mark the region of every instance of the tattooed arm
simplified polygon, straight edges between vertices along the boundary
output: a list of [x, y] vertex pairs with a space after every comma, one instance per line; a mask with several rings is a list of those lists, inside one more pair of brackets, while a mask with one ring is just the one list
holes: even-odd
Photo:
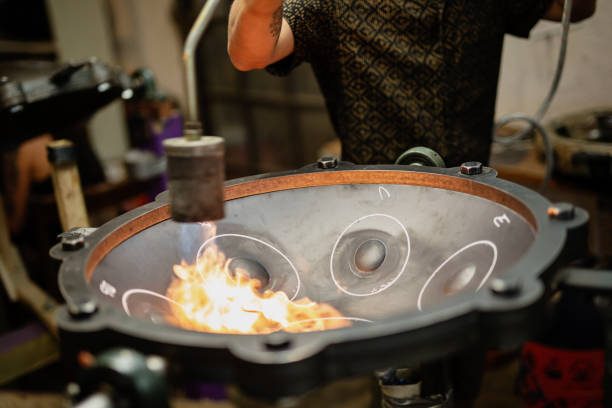
[[234, 66], [238, 69], [244, 71], [254, 69], [263, 68], [270, 64], [280, 60], [292, 53], [294, 48], [294, 41], [293, 34], [289, 25], [283, 17], [281, 0], [235, 0], [231, 8], [228, 27], [228, 52]]

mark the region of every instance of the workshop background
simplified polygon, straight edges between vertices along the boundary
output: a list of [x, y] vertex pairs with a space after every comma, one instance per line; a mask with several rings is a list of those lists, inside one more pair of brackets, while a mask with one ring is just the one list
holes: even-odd
[[[199, 58], [199, 91], [205, 126], [208, 132], [226, 138], [228, 146], [228, 177], [294, 168], [316, 160], [318, 148], [335, 137], [318, 87], [309, 67], [304, 65], [286, 78], [279, 78], [262, 71], [240, 72], [233, 68], [226, 53], [228, 2], [223, 2], [200, 47]], [[185, 96], [181, 59], [182, 39], [190, 22], [194, 20], [201, 2], [193, 1], [179, 2], [181, 6], [172, 0], [157, 0], [153, 3], [142, 0], [97, 0], [89, 2], [67, 0], [47, 3], [54, 40], [45, 43], [47, 53], [55, 53], [60, 60], [81, 59], [94, 55], [106, 62], [118, 64], [128, 70], [146, 66], [153, 71], [160, 90], [175, 98], [182, 106]], [[612, 36], [612, 4], [601, 1], [594, 17], [571, 27], [566, 64], [557, 95], [554, 99], [546, 118], [553, 118], [579, 110], [610, 105], [612, 57], [609, 51], [609, 41]], [[556, 65], [561, 31], [560, 24], [541, 21], [533, 30], [529, 40], [506, 36], [497, 103], [497, 117], [516, 112], [534, 113], [546, 94]], [[127, 128], [118, 102], [95, 116], [90, 126], [96, 151], [104, 161], [121, 160], [128, 148]], [[20, 46], [27, 53], [31, 46], [26, 42]]]
[[[181, 56], [184, 38], [204, 2], [192, 0], [32, 0], [23, 2], [0, 0], [0, 61], [25, 60], [76, 61], [96, 56], [100, 61], [117, 65], [129, 73], [144, 68], [153, 74], [155, 85], [155, 113], [149, 118], [153, 123], [163, 109], [181, 115], [186, 96]], [[197, 52], [199, 100], [205, 133], [226, 138], [226, 179], [296, 168], [316, 161], [319, 156], [340, 154], [324, 102], [309, 66], [304, 64], [287, 77], [279, 78], [262, 71], [239, 72], [230, 64], [226, 49], [229, 2], [222, 2]], [[116, 101], [97, 112], [86, 125], [93, 149], [104, 171], [105, 182], [85, 189], [85, 199], [94, 227], [153, 199], [150, 192], [159, 182], [159, 162], [140, 154], [141, 137], [131, 115], [135, 112], [122, 101]], [[558, 91], [543, 122], [594, 109], [612, 111], [612, 2], [599, 0], [594, 17], [571, 26], [565, 67]], [[508, 36], [505, 41], [495, 116], [501, 117], [514, 112], [535, 113], [547, 93], [556, 66], [561, 32], [561, 24], [540, 21], [527, 40]], [[612, 193], [610, 186], [556, 174], [545, 196], [552, 201], [567, 201], [586, 208], [592, 221], [588, 244], [599, 264], [609, 268], [612, 257]], [[26, 238], [19, 238], [28, 269], [37, 283], [54, 295], [58, 295], [55, 283], [58, 263], [48, 258], [47, 254], [60, 228], [53, 196], [35, 197], [28, 211], [35, 225]], [[500, 177], [537, 189], [544, 175], [545, 165], [532, 139], [512, 147], [494, 146], [491, 166], [500, 171]], [[64, 399], [55, 393], [64, 379], [54, 377], [48, 367], [8, 384], [0, 394], [0, 407], [58, 406]], [[485, 377], [485, 388], [490, 392], [478, 406], [516, 406], [513, 384], [507, 383], [507, 373], [516, 374], [516, 362]], [[32, 318], [26, 310], [16, 310], [0, 291], [0, 336], [18, 329]], [[53, 352], [55, 345], [52, 340], [44, 339], [39, 343]], [[43, 378], [48, 382], [35, 391], [53, 394], [29, 394]], [[366, 406], [370, 401], [349, 401], [346, 406]], [[344, 385], [349, 391], [364, 385]]]

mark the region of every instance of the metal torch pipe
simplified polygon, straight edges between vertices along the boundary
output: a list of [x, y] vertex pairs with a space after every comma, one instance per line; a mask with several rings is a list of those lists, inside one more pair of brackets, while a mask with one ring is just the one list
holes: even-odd
[[569, 32], [571, 20], [571, 12], [573, 5], [573, 0], [564, 0], [564, 7], [562, 15], [562, 32], [559, 53], [557, 64], [552, 82], [547, 95], [536, 114], [536, 117], [539, 122], [543, 117], [547, 111], [557, 91], [558, 87], [563, 71], [566, 56]]
[[204, 32], [208, 26], [220, 1], [221, 0], [208, 0], [203, 7], [189, 33], [184, 45], [183, 58], [185, 73], [185, 81], [187, 96], [187, 121], [199, 121], [199, 109], [197, 95], [197, 86], [195, 62], [195, 54], [196, 48]]

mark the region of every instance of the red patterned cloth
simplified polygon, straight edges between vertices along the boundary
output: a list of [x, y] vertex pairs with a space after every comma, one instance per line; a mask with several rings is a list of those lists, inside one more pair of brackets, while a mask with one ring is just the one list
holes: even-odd
[[292, 29], [294, 40], [294, 52], [286, 58], [268, 67], [268, 71], [282, 76], [304, 61], [310, 63], [325, 99], [332, 123], [342, 145], [342, 159], [359, 164], [391, 164], [407, 149], [416, 146], [426, 146], [439, 153], [449, 167], [468, 161], [488, 162], [503, 41], [506, 33], [525, 36], [543, 15], [550, 4], [549, 0], [283, 0], [283, 17]]
[[521, 353], [522, 367], [519, 379], [519, 389], [526, 407], [533, 408], [587, 408], [603, 407], [604, 350], [575, 350], [555, 348], [541, 344], [529, 342], [524, 345]]

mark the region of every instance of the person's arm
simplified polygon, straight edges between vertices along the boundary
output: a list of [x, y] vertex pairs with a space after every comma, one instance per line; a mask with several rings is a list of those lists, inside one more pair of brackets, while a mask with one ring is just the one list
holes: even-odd
[[233, 64], [238, 70], [244, 71], [263, 68], [286, 57], [294, 51], [294, 40], [292, 30], [282, 14], [282, 5], [281, 0], [235, 0], [230, 11], [228, 29], [228, 53]]
[[[581, 21], [590, 17], [594, 14], [596, 6], [596, 0], [574, 0], [573, 3], [570, 21], [575, 22]], [[552, 0], [543, 18], [547, 20], [557, 21], [561, 21], [563, 10], [564, 0]]]

